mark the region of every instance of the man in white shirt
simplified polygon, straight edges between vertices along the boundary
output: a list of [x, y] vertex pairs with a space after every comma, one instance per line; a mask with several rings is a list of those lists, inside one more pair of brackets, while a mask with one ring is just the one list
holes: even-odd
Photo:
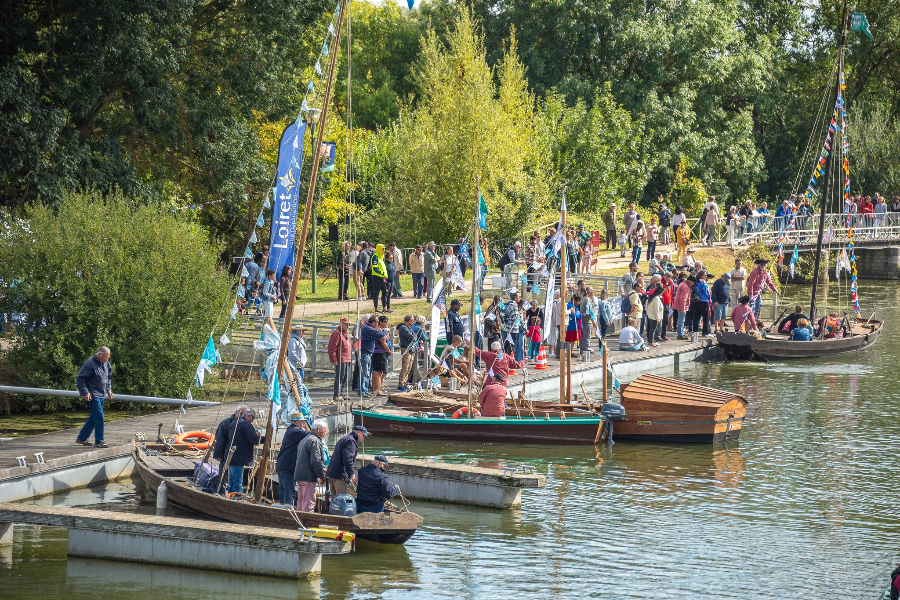
[[643, 338], [639, 333], [635, 326], [637, 322], [634, 318], [628, 318], [626, 327], [624, 327], [620, 333], [619, 342], [619, 350], [624, 351], [639, 351], [646, 350]]
[[735, 268], [730, 271], [731, 279], [730, 286], [730, 292], [731, 306], [735, 307], [739, 305], [738, 299], [744, 295], [744, 284], [747, 274], [746, 269], [742, 267], [742, 261], [740, 258], [736, 258], [734, 262]]

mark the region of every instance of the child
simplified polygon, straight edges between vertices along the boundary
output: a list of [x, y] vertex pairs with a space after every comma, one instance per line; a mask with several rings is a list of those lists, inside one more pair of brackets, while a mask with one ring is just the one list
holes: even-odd
[[262, 316], [261, 308], [262, 306], [262, 300], [259, 295], [259, 291], [257, 290], [253, 292], [253, 302], [256, 312], [256, 316]]
[[591, 270], [592, 252], [592, 243], [589, 239], [582, 247], [582, 251], [581, 274], [590, 274]]
[[530, 360], [537, 360], [539, 354], [542, 336], [541, 318], [537, 316], [533, 316], [528, 331], [528, 335], [531, 342], [528, 356]]
[[600, 342], [600, 346], [602, 349], [602, 343], [605, 339], [606, 334], [609, 327], [612, 323], [611, 308], [609, 300], [609, 293], [607, 289], [603, 289], [600, 293], [599, 314], [598, 319]]
[[620, 257], [624, 257], [627, 243], [627, 234], [625, 229], [622, 230], [617, 239], [620, 249]]
[[237, 289], [236, 301], [239, 311], [243, 314], [247, 314], [244, 310], [246, 303], [246, 277], [240, 277], [240, 283]]

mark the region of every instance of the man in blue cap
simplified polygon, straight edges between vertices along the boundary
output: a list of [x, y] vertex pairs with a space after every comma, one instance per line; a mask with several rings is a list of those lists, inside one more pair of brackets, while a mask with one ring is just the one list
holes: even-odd
[[276, 462], [276, 471], [279, 482], [279, 503], [291, 506], [296, 505], [296, 487], [293, 475], [295, 469], [299, 443], [310, 433], [306, 425], [304, 415], [298, 411], [290, 415], [290, 424], [285, 432]]
[[367, 512], [379, 513], [384, 511], [385, 501], [401, 494], [400, 488], [390, 482], [384, 471], [389, 465], [388, 459], [383, 455], [377, 455], [372, 462], [360, 469], [358, 475], [356, 504], [358, 513]]
[[361, 425], [353, 426], [352, 431], [338, 440], [335, 446], [326, 474], [330, 491], [333, 497], [338, 495], [347, 494], [349, 482], [357, 483], [357, 477], [354, 471], [354, 465], [358, 451], [358, 445], [369, 433], [365, 427]]

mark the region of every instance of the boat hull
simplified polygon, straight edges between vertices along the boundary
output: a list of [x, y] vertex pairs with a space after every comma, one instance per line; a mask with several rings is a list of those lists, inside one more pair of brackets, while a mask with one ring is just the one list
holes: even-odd
[[[144, 463], [136, 447], [133, 456], [138, 473], [145, 484], [155, 492], [164, 479], [167, 483], [169, 501], [185, 509], [219, 520], [249, 525], [297, 530], [299, 526], [288, 510], [263, 504], [254, 504], [232, 500], [213, 494], [209, 494], [187, 486], [187, 477], [192, 473], [156, 472]], [[412, 513], [361, 513], [353, 517], [296, 511], [306, 527], [333, 527], [354, 533], [359, 538], [386, 544], [403, 544], [414, 534], [422, 521], [421, 517]]]
[[760, 357], [769, 361], [802, 359], [837, 355], [864, 349], [874, 344], [880, 335], [883, 322], [874, 322], [870, 326], [854, 326], [854, 336], [846, 338], [831, 340], [818, 340], [798, 342], [779, 337], [774, 339], [770, 338], [759, 339], [739, 333], [731, 332], [717, 335], [717, 342], [729, 360], [747, 360]]
[[[460, 419], [444, 418], [428, 418], [381, 412], [353, 410], [355, 425], [364, 424], [368, 430], [379, 435], [406, 438], [426, 438], [486, 442], [542, 444], [593, 444], [597, 438], [601, 423], [599, 415], [583, 417], [552, 418], [548, 419], [525, 416], [521, 417]], [[692, 415], [680, 415], [663, 419], [635, 415], [614, 423], [613, 439], [646, 442], [691, 443], [702, 444], [721, 443], [738, 439], [743, 421], [743, 415], [727, 420], [706, 419]]]

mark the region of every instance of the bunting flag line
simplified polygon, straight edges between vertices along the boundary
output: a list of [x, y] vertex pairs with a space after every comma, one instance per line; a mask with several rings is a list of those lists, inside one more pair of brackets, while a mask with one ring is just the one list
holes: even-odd
[[263, 206], [266, 209], [270, 209], [272, 205], [271, 204], [269, 195], [267, 193]]
[[244, 257], [248, 259], [252, 259], [253, 257], [253, 253], [249, 246], [245, 249]]
[[256, 227], [260, 227], [264, 226], [265, 222], [263, 213], [261, 211], [256, 222]]
[[224, 346], [226, 346], [230, 343], [230, 339], [228, 338], [226, 333], [223, 333], [221, 337], [219, 339], [220, 344]]
[[251, 235], [249, 240], [251, 244], [254, 244], [258, 242], [258, 236], [257, 238], [256, 230], [254, 229]]

